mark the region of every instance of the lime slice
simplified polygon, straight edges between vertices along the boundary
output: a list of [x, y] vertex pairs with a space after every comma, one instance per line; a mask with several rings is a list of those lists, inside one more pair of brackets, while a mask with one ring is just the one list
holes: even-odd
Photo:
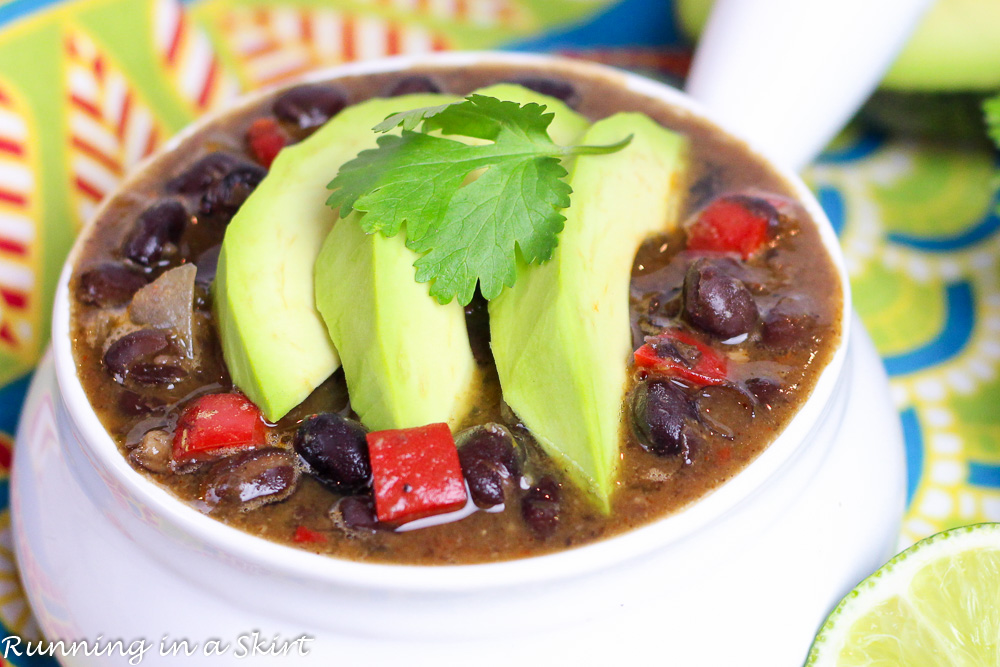
[[806, 667], [1000, 666], [1000, 524], [981, 524], [949, 530], [926, 539], [899, 554], [845, 597], [823, 625], [813, 644]]

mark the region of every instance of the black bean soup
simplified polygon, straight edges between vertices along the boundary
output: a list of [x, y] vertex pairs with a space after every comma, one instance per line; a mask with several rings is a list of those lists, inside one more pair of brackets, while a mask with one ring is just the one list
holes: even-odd
[[[840, 339], [842, 299], [837, 273], [810, 218], [790, 197], [790, 188], [742, 145], [708, 125], [662, 103], [621, 89], [613, 80], [556, 69], [479, 67], [379, 74], [293, 88], [206, 127], [156, 163], [111, 202], [91, 232], [72, 279], [74, 348], [80, 377], [98, 415], [132, 465], [203, 512], [253, 534], [318, 553], [367, 561], [438, 564], [496, 561], [546, 553], [612, 536], [680, 509], [731, 478], [766, 448], [808, 395]], [[363, 428], [354, 419], [341, 370], [276, 425], [265, 425], [268, 446], [205, 462], [180, 463], [172, 458], [172, 442], [182, 410], [199, 396], [235, 391], [224, 364], [211, 310], [211, 289], [219, 247], [228, 222], [267, 172], [267, 164], [281, 146], [299, 141], [346, 106], [373, 97], [418, 92], [465, 93], [499, 81], [513, 81], [561, 98], [592, 120], [620, 111], [640, 111], [691, 139], [692, 162], [682, 228], [646, 242], [634, 260], [630, 307], [636, 357], [622, 361], [632, 368], [629, 397], [622, 410], [622, 466], [610, 516], [603, 516], [554, 466], [503, 402], [490, 354], [486, 303], [476, 299], [466, 309], [469, 335], [485, 378], [479, 401], [456, 438], [462, 469], [474, 503], [464, 518], [414, 530], [391, 529], [375, 520]], [[723, 252], [689, 223], [713, 207], [760, 222], [756, 238], [742, 238]], [[150, 310], [140, 289], [165, 272], [186, 265], [194, 274], [194, 299]], [[741, 252], [743, 242], [760, 246], [755, 252]], [[177, 297], [166, 286], [161, 302]], [[185, 352], [191, 345], [199, 351], [193, 360]], [[169, 328], [157, 321], [170, 313]]]

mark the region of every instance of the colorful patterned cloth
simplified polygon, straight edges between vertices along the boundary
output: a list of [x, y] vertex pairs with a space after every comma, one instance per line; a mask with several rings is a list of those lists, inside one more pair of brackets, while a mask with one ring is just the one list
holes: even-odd
[[[658, 0], [205, 0], [183, 5], [175, 0], [9, 0], [0, 3], [0, 470], [9, 471], [12, 435], [31, 371], [46, 345], [52, 291], [73, 236], [101, 200], [133, 165], [197, 115], [226, 104], [242, 91], [281, 81], [314, 67], [393, 54], [452, 49], [510, 48], [561, 52], [671, 78], [683, 74], [687, 52], [672, 46], [676, 40], [669, 3]], [[901, 546], [947, 527], [1000, 518], [1000, 226], [997, 210], [994, 156], [989, 153], [907, 143], [848, 130], [806, 174], [842, 238], [859, 311], [886, 362], [906, 436], [910, 503]], [[0, 629], [31, 635], [36, 632], [16, 576], [9, 534], [9, 513], [0, 511]], [[6, 508], [7, 486], [4, 472], [0, 508]]]
[[854, 304], [876, 342], [890, 377], [906, 440], [908, 472], [908, 509], [900, 547], [953, 526], [1000, 519], [1000, 243], [995, 156], [991, 152], [889, 140], [884, 137], [847, 132], [806, 175], [841, 237], [852, 282]]

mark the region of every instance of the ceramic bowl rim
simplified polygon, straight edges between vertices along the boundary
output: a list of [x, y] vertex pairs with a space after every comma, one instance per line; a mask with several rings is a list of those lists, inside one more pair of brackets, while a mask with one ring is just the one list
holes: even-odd
[[[684, 509], [634, 530], [590, 544], [549, 554], [501, 562], [461, 565], [425, 566], [359, 562], [320, 555], [265, 540], [226, 525], [203, 514], [133, 469], [126, 461], [92, 409], [78, 377], [71, 346], [68, 283], [85, 238], [111, 197], [106, 198], [75, 242], [60, 274], [54, 306], [52, 347], [60, 392], [72, 419], [80, 431], [91, 462], [105, 467], [131, 494], [155, 514], [197, 540], [263, 568], [293, 578], [350, 587], [401, 592], [455, 591], [471, 592], [561, 579], [589, 574], [682, 540], [692, 539], [774, 476], [804, 445], [832, 395], [844, 365], [850, 329], [850, 288], [836, 236], [824, 211], [798, 176], [764, 158], [764, 153], [751, 142], [745, 143], [781, 175], [818, 225], [822, 240], [840, 277], [843, 299], [841, 340], [808, 398], [774, 443], [732, 479]], [[114, 193], [124, 189], [162, 153], [170, 151], [203, 126], [289, 86], [350, 76], [400, 71], [415, 67], [466, 67], [478, 65], [519, 66], [579, 71], [612, 79], [630, 90], [677, 106], [716, 125], [737, 138], [688, 96], [663, 83], [606, 66], [542, 54], [487, 52], [450, 52], [379, 59], [325, 68], [289, 83], [245, 95], [232, 104], [191, 124], [135, 169]]]

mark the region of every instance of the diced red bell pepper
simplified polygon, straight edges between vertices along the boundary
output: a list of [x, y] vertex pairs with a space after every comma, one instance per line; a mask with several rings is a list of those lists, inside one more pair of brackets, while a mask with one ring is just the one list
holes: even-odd
[[248, 449], [266, 444], [267, 426], [259, 409], [254, 403], [241, 394], [225, 393], [201, 396], [186, 406], [180, 417], [175, 432], [173, 444], [173, 459], [180, 462], [204, 461], [216, 458], [235, 449]]
[[277, 155], [286, 144], [286, 140], [277, 121], [272, 118], [261, 118], [254, 121], [247, 130], [247, 142], [254, 157], [263, 166], [269, 168]]
[[[679, 377], [700, 385], [715, 385], [727, 383], [727, 358], [687, 333], [677, 330], [669, 330], [656, 337], [647, 338], [647, 342], [634, 352], [635, 365], [651, 372]], [[687, 348], [678, 349], [679, 345]]]
[[375, 496], [376, 513], [379, 522], [398, 525], [424, 517], [452, 511], [465, 506], [467, 494], [455, 443], [447, 423], [438, 423], [422, 427], [379, 431], [367, 433]]
[[[737, 195], [721, 197], [715, 200], [702, 210], [694, 222], [687, 230], [687, 249], [697, 251], [738, 252], [747, 260], [768, 240], [769, 215], [763, 210], [756, 210], [750, 197]], [[770, 207], [770, 203], [759, 199], [764, 208]]]
[[322, 533], [307, 528], [303, 526], [298, 526], [293, 535], [293, 541], [297, 543], [323, 543], [327, 541], [326, 536]]

